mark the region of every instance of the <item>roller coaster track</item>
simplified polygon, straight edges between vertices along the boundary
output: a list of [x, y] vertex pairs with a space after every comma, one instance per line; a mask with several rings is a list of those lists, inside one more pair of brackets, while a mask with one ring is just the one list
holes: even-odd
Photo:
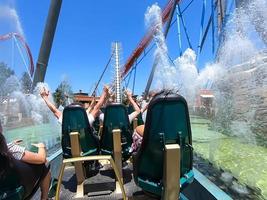
[[34, 64], [32, 55], [29, 47], [24, 38], [20, 34], [12, 32], [13, 33], [9, 33], [4, 35], [0, 35], [0, 41], [10, 40], [11, 39], [15, 39], [19, 41], [20, 41], [20, 42], [26, 51], [29, 62], [29, 67], [28, 65], [29, 69], [28, 67], [31, 76], [33, 75], [34, 71]]
[[[152, 40], [155, 29], [151, 29], [142, 39], [131, 55], [126, 62], [122, 70], [122, 77], [124, 77], [129, 71], [135, 62]], [[174, 7], [181, 1], [179, 0], [169, 0], [169, 1], [162, 13], [162, 23], [165, 24], [168, 20]]]

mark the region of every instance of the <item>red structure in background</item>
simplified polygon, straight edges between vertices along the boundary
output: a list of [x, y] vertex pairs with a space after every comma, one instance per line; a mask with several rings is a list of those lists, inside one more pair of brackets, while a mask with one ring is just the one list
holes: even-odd
[[198, 94], [197, 94], [195, 103], [194, 108], [193, 107], [195, 113], [204, 116], [209, 117], [214, 116], [214, 96], [213, 91], [208, 89], [201, 89]]
[[24, 39], [20, 34], [16, 33], [10, 33], [0, 36], [0, 41], [8, 40], [14, 38], [18, 39], [26, 50], [27, 56], [28, 56], [29, 64], [29, 71], [31, 76], [33, 75], [34, 71], [34, 64], [32, 55], [29, 47]]
[[[122, 77], [124, 77], [128, 72], [130, 70], [134, 63], [142, 53], [151, 41], [152, 40], [155, 29], [151, 29], [143, 38], [138, 45], [137, 48], [136, 48], [128, 59], [122, 70]], [[175, 5], [181, 1], [179, 0], [170, 0], [165, 8], [162, 13], [162, 21], [163, 25], [168, 21], [169, 17], [174, 6], [177, 6]]]
[[91, 103], [94, 99], [97, 103], [98, 102], [100, 97], [89, 96], [88, 93], [85, 93], [80, 90], [78, 93], [74, 93], [74, 98], [73, 96], [74, 102], [87, 103]]

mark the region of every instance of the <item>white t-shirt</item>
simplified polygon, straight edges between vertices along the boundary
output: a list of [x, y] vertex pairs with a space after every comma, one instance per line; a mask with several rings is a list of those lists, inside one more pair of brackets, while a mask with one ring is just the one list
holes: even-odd
[[90, 126], [92, 127], [95, 120], [94, 116], [90, 113], [88, 114], [87, 114]]
[[130, 124], [131, 124], [135, 117], [135, 112], [132, 112], [132, 113], [128, 115], [129, 120]]
[[[129, 120], [130, 124], [131, 124], [135, 117], [135, 112], [132, 112], [132, 113], [128, 115]], [[103, 123], [104, 119], [104, 113], [102, 113], [99, 115], [99, 118]]]
[[[147, 109], [142, 113], [142, 118], [144, 122], [146, 121]], [[147, 105], [149, 103], [147, 102], [144, 100], [143, 99], [141, 106], [143, 110]]]
[[[87, 115], [89, 122], [89, 123], [92, 128], [93, 123], [95, 120], [94, 116], [90, 113], [88, 114]], [[58, 119], [58, 123], [61, 124], [62, 124], [62, 114]]]

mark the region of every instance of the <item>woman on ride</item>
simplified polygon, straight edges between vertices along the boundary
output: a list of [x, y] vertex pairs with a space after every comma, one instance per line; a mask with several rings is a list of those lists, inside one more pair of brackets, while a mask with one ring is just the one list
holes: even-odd
[[[51, 175], [49, 168], [45, 165], [46, 161], [46, 151], [44, 143], [32, 144], [32, 145], [38, 148], [38, 153], [35, 153], [25, 150], [25, 147], [20, 146], [17, 144], [21, 141], [17, 140], [13, 142], [7, 144], [5, 138], [3, 134], [3, 130], [0, 121], [0, 164], [1, 162], [0, 169], [0, 181], [1, 185], [5, 183], [9, 178], [13, 178], [6, 175], [11, 171], [15, 171], [19, 177], [20, 183], [18, 183], [24, 187], [24, 195], [23, 199], [31, 197], [40, 186], [41, 192], [41, 200], [45, 200], [48, 199], [48, 194]], [[10, 174], [13, 176], [15, 174]]]
[[[92, 102], [90, 106], [86, 104], [84, 104], [84, 108], [86, 109], [87, 114], [90, 125], [92, 128], [93, 123], [95, 120], [95, 118], [99, 116], [101, 107], [105, 102], [107, 98], [109, 89], [108, 86], [104, 86], [103, 91], [98, 102], [94, 106], [95, 102], [95, 101]], [[43, 90], [39, 92], [41, 96], [50, 110], [51, 110], [57, 119], [60, 124], [62, 124], [62, 112], [56, 108], [56, 106], [52, 104], [49, 99], [49, 91], [45, 88], [43, 88]]]
[[[145, 126], [144, 124], [136, 127], [133, 133], [132, 138], [133, 142], [131, 146], [130, 151], [132, 153], [137, 152], [140, 147], [142, 143], [144, 131]], [[146, 117], [146, 113], [149, 103], [145, 103], [140, 111], [143, 117], [143, 121], [145, 122]], [[154, 92], [150, 92], [148, 97], [149, 101], [150, 102], [152, 98], [157, 94], [153, 91]]]

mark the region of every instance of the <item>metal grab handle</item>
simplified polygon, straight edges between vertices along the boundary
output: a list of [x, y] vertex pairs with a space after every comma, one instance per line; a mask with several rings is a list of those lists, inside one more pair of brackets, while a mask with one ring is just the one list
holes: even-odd
[[114, 161], [110, 155], [100, 155], [96, 156], [92, 156], [80, 157], [65, 159], [63, 161], [58, 179], [58, 183], [56, 191], [56, 195], [55, 200], [59, 200], [59, 196], [61, 184], [64, 172], [65, 167], [67, 163], [71, 163], [87, 161], [102, 160], [109, 160], [111, 164], [113, 169], [114, 169], [115, 175], [118, 181], [122, 192], [123, 198], [125, 200], [127, 200], [128, 199], [125, 192], [123, 184], [121, 180], [121, 178], [118, 170], [116, 166]]

